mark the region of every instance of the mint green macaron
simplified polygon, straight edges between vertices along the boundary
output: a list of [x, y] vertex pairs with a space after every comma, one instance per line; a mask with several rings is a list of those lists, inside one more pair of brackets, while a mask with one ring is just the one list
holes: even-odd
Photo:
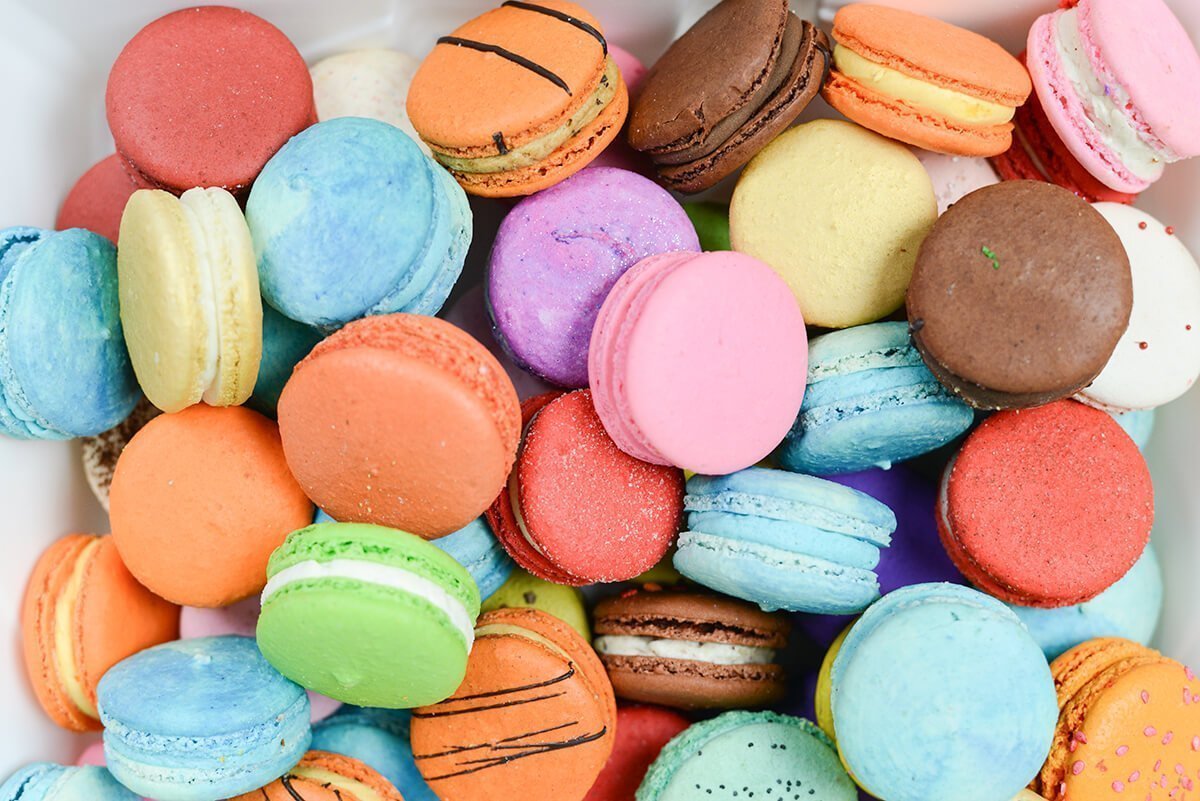
[[306, 688], [352, 705], [398, 709], [433, 704], [453, 694], [463, 679], [480, 605], [479, 591], [467, 571], [446, 553], [414, 534], [374, 525], [347, 523], [316, 524], [292, 533], [269, 561], [256, 639], [265, 658], [282, 674]]

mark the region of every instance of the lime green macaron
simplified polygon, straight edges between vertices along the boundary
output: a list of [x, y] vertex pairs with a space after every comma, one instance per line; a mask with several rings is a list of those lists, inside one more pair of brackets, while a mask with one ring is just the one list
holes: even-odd
[[504, 584], [483, 603], [482, 612], [508, 608], [535, 608], [550, 614], [568, 624], [587, 641], [591, 640], [590, 626], [582, 592], [578, 588], [553, 583], [533, 575], [518, 567], [511, 574]]
[[367, 707], [408, 708], [435, 703], [453, 694], [464, 678], [480, 604], [479, 591], [467, 571], [445, 552], [414, 534], [374, 525], [347, 523], [316, 524], [292, 533], [269, 561], [256, 639], [264, 656], [280, 673], [306, 688], [343, 702]]
[[118, 260], [120, 312], [125, 338], [137, 379], [150, 402], [165, 412], [177, 412], [202, 400], [214, 406], [240, 405], [251, 395], [258, 373], [262, 348], [262, 308], [255, 257], [246, 221], [233, 195], [220, 188], [194, 188], [177, 197], [160, 190], [139, 190], [132, 195], [122, 216]]

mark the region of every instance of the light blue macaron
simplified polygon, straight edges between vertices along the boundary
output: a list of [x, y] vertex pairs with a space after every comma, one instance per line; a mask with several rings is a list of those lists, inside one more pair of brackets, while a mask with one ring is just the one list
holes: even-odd
[[98, 434], [124, 421], [141, 397], [125, 345], [119, 314], [115, 247], [105, 238], [80, 228], [59, 232], [21, 226], [0, 230], [0, 432], [13, 438], [59, 440]]
[[1124, 577], [1091, 601], [1078, 605], [1053, 609], [1038, 609], [1010, 605], [1041, 647], [1047, 659], [1052, 660], [1071, 648], [1090, 639], [1102, 637], [1119, 637], [1147, 645], [1154, 634], [1163, 605], [1163, 576], [1153, 545], [1148, 545], [1142, 556]]
[[228, 635], [170, 642], [141, 652], [113, 666], [100, 681], [97, 692], [99, 712], [104, 728], [104, 748], [108, 768], [121, 783], [138, 794], [162, 801], [210, 801], [255, 790], [281, 776], [300, 760], [311, 741], [309, 700], [303, 689], [276, 672], [261, 655], [253, 638]]
[[466, 195], [454, 179], [425, 155], [405, 133], [386, 123], [371, 119], [348, 117], [320, 122], [294, 137], [270, 159], [253, 185], [245, 214], [254, 242], [263, 297], [271, 306], [293, 320], [330, 329], [367, 315], [400, 312], [434, 314], [442, 307], [462, 269], [472, 234], [472, 218]]
[[264, 303], [263, 308], [263, 338], [261, 362], [253, 393], [245, 405], [271, 418], [276, 416], [278, 399], [296, 364], [306, 357], [313, 348], [323, 337], [319, 330], [289, 319]]
[[997, 600], [959, 584], [917, 584], [890, 593], [868, 609], [849, 632], [831, 667], [832, 711], [838, 749], [856, 780], [872, 795], [892, 801], [999, 801], [1012, 798], [1038, 773], [1050, 749], [1059, 715], [1054, 682], [1042, 651], [1014, 613]]
[[[454, 533], [429, 541], [435, 546], [447, 553], [468, 571], [478, 587], [481, 600], [485, 600], [502, 586], [514, 570], [515, 564], [496, 538], [484, 517], [480, 517]], [[322, 510], [318, 508], [313, 523], [337, 522]]]
[[336, 714], [314, 725], [311, 748], [340, 754], [360, 760], [381, 774], [399, 790], [405, 801], [438, 801], [437, 795], [428, 787], [413, 759], [410, 743], [409, 727], [411, 715], [410, 710], [398, 710], [367, 708], [345, 705]]
[[925, 454], [944, 445], [967, 430], [975, 418], [972, 409], [949, 392], [931, 374], [913, 345], [905, 322], [881, 322], [837, 331], [814, 338], [809, 347], [808, 384], [799, 416], [776, 453], [776, 462], [786, 470], [817, 475], [830, 475], [887, 466]]
[[51, 763], [34, 763], [20, 769], [9, 777], [0, 787], [0, 801], [142, 801], [137, 795], [121, 785], [105, 768], [92, 766], [64, 766]]
[[680, 535], [673, 565], [684, 577], [720, 592], [759, 604], [766, 611], [781, 609], [822, 614], [852, 614], [861, 611], [879, 596], [879, 584], [874, 570], [897, 525], [895, 515], [886, 505], [859, 491], [817, 477], [753, 467], [722, 477], [694, 476], [688, 481], [684, 507], [688, 513], [687, 530]]
[[1153, 433], [1155, 421], [1155, 410], [1149, 409], [1147, 410], [1138, 410], [1112, 415], [1131, 438], [1140, 450], [1145, 450]]

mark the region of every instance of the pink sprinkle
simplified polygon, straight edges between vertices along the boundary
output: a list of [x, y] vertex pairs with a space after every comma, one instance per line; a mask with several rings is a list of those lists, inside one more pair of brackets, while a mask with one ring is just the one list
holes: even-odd
[[1073, 739], [1068, 742], [1068, 748], [1070, 753], [1074, 753], [1077, 748], [1079, 744], [1076, 740]]
[[1075, 775], [1079, 775], [1084, 771], [1085, 767], [1085, 763], [1082, 761], [1075, 761], [1072, 767], [1072, 773]]
[[1123, 745], [1118, 747], [1115, 752], [1118, 757], [1122, 756], [1128, 752], [1129, 748], [1127, 745]]
[[1118, 793], [1123, 792], [1125, 786], [1123, 782], [1118, 780], [1113, 782], [1111, 786], [1114, 791]]
[[1148, 691], [1142, 690], [1140, 695], [1141, 699], [1144, 704], [1149, 702], [1150, 698]]
[[1195, 703], [1200, 703], [1200, 694], [1193, 694], [1192, 697], [1192, 702]]
[[1154, 736], [1157, 732], [1154, 726], [1147, 726], [1144, 730], [1144, 735], [1148, 737]]
[[1193, 736], [1191, 743], [1191, 747], [1193, 751], [1200, 751], [1200, 736]]
[[1173, 739], [1173, 732], [1169, 731], [1162, 739], [1162, 744], [1165, 745], [1169, 744]]
[[1190, 778], [1185, 778], [1180, 781], [1188, 792], [1192, 791], [1194, 785], [1193, 782]]
[[1190, 695], [1186, 686], [1182, 690], [1183, 699], [1183, 703], [1186, 705], [1190, 703]]
[[1153, 772], [1157, 772], [1161, 769], [1162, 759], [1157, 759], [1153, 767]]
[[1083, 731], [1075, 731], [1073, 735], [1074, 739], [1083, 744], [1087, 744], [1087, 738]]
[[1128, 778], [1128, 782], [1132, 783], [1137, 781], [1140, 777], [1140, 771], [1133, 771]]
[[1181, 776], [1185, 774], [1185, 770], [1183, 764], [1177, 763], [1175, 767], [1175, 772]]
[[1185, 665], [1184, 668], [1185, 675], [1189, 681], [1193, 681], [1197, 678], [1189, 667]]

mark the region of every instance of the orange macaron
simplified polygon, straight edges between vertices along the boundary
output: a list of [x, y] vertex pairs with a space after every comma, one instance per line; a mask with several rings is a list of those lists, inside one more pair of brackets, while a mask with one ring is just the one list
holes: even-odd
[[923, 15], [879, 5], [856, 3], [842, 7], [834, 18], [834, 67], [823, 94], [829, 104], [852, 120], [885, 136], [932, 151], [965, 156], [995, 156], [1007, 150], [1012, 142], [1013, 115], [1032, 93], [1032, 82], [1024, 66], [998, 44], [978, 34]]
[[50, 718], [60, 726], [76, 731], [100, 730], [101, 726], [96, 705], [96, 687], [101, 677], [114, 664], [142, 650], [178, 638], [180, 608], [156, 596], [136, 581], [120, 558], [112, 538], [73, 533], [54, 542], [38, 559], [26, 589], [21, 611], [24, 662], [37, 699]]
[[110, 490], [110, 519], [115, 543], [131, 573], [152, 591], [171, 601], [187, 606], [214, 607], [231, 604], [264, 589], [268, 558], [290, 533], [311, 523], [314, 508], [288, 469], [276, 423], [244, 407], [215, 408], [199, 403], [180, 412], [156, 417], [129, 441], [118, 460]]
[[309, 750], [297, 765], [280, 778], [257, 790], [237, 796], [230, 801], [403, 801], [401, 794], [386, 778], [362, 761], [351, 757], [326, 751]]

